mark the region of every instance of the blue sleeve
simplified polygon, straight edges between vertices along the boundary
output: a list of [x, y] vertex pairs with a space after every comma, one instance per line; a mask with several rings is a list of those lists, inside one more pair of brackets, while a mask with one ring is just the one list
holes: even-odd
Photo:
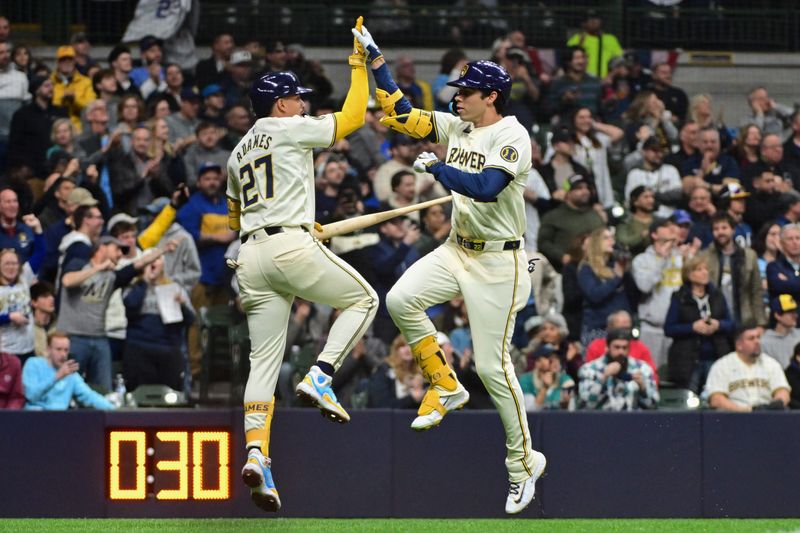
[[176, 220], [185, 230], [191, 234], [195, 241], [198, 241], [200, 237], [200, 222], [201, 217], [197, 215], [191, 202], [183, 206], [178, 212], [176, 216]]
[[616, 275], [608, 280], [603, 280], [599, 279], [588, 265], [583, 264], [578, 273], [578, 284], [586, 300], [591, 304], [601, 304], [610, 296], [615, 292], [624, 279]]
[[34, 357], [30, 357], [23, 367], [22, 378], [26, 399], [30, 402], [38, 402], [53, 386], [56, 382], [53, 377], [52, 373], [42, 372], [46, 367]]
[[[795, 277], [793, 272], [789, 273], [783, 273], [781, 266], [775, 261], [768, 263], [766, 269], [766, 273], [769, 293], [772, 295], [786, 294], [790, 294], [794, 295], [800, 293], [800, 279]], [[787, 279], [782, 281], [779, 276], [782, 272]]]
[[681, 338], [690, 336], [696, 334], [692, 328], [692, 323], [683, 323], [679, 322], [679, 299], [676, 292], [674, 293], [671, 300], [664, 324], [664, 331], [667, 336], [673, 338]]
[[33, 249], [31, 255], [28, 260], [30, 267], [34, 274], [38, 274], [44, 260], [46, 252], [46, 239], [44, 233], [34, 234], [33, 245]]
[[487, 168], [479, 173], [468, 173], [447, 165], [440, 161], [430, 166], [428, 171], [440, 182], [446, 187], [451, 190], [479, 201], [486, 202], [495, 201], [500, 192], [514, 179], [509, 173], [497, 168]]
[[[375, 81], [377, 87], [385, 91], [391, 95], [400, 89], [392, 77], [389, 69], [387, 63], [385, 63], [377, 69], [372, 70]], [[404, 97], [395, 103], [395, 110], [398, 115], [408, 113], [413, 109], [408, 99]]]
[[401, 242], [397, 248], [385, 243], [381, 243], [375, 246], [372, 251], [373, 267], [376, 273], [393, 276], [394, 271], [397, 267], [405, 258], [411, 246]]
[[91, 247], [81, 242], [70, 245], [65, 252], [64, 258], [61, 265], [68, 265], [77, 259], [83, 261], [80, 267], [73, 270], [80, 270], [85, 264], [89, 262], [91, 255]]
[[126, 310], [126, 315], [130, 318], [139, 314], [145, 298], [147, 286], [145, 281], [140, 281], [131, 287], [127, 292], [123, 298], [123, 303]]
[[80, 376], [79, 374], [71, 374], [68, 379], [73, 379], [73, 393], [77, 401], [82, 405], [103, 410], [111, 410], [115, 407], [103, 396], [91, 389]]
[[130, 284], [131, 282], [136, 276], [138, 272], [132, 264], [126, 266], [119, 270], [115, 271], [115, 279], [114, 284], [115, 288], [124, 287]]

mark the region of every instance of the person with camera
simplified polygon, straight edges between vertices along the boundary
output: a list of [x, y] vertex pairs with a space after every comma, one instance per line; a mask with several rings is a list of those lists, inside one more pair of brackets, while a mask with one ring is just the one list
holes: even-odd
[[606, 320], [609, 314], [621, 310], [630, 312], [631, 308], [626, 288], [631, 286], [632, 281], [628, 268], [630, 256], [626, 249], [617, 246], [614, 236], [608, 228], [599, 228], [591, 233], [586, 244], [586, 254], [578, 269], [578, 283], [583, 295], [583, 313], [581, 337], [581, 345], [588, 346], [594, 339], [606, 336]]
[[684, 263], [681, 272], [683, 286], [672, 295], [664, 326], [664, 333], [673, 339], [668, 355], [668, 379], [681, 388], [687, 388], [699, 394], [702, 390], [712, 364], [719, 358], [730, 351], [731, 346], [729, 336], [733, 332], [734, 323], [722, 292], [711, 283], [707, 259], [701, 256], [696, 256]]
[[780, 363], [770, 356], [761, 352], [761, 332], [759, 326], [747, 324], [737, 329], [735, 337], [735, 350], [716, 361], [710, 368], [705, 392], [710, 407], [723, 411], [746, 412], [757, 410], [785, 410], [790, 401], [790, 387]]
[[579, 372], [579, 389], [581, 404], [584, 408], [611, 411], [626, 411], [655, 408], [660, 400], [653, 370], [645, 363], [629, 356], [629, 349], [632, 336], [628, 329], [611, 329], [606, 335], [607, 350], [604, 356], [583, 365]]

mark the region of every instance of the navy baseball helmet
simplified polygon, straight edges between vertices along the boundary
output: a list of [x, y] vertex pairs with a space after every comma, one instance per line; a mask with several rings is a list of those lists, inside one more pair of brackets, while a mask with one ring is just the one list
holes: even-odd
[[447, 85], [457, 87], [496, 91], [503, 101], [507, 101], [510, 95], [512, 83], [511, 78], [507, 71], [502, 67], [492, 61], [484, 60], [468, 62], [461, 70], [459, 78], [453, 81], [447, 83]]
[[302, 87], [297, 77], [294, 73], [287, 71], [282, 71], [278, 72], [272, 72], [265, 75], [253, 83], [249, 94], [252, 106], [254, 111], [258, 117], [264, 117], [269, 115], [273, 104], [277, 99], [290, 96], [306, 94], [312, 92], [312, 89]]

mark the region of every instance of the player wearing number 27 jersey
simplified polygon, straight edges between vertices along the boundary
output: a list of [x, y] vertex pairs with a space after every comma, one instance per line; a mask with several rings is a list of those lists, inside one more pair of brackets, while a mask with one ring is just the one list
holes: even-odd
[[427, 308], [463, 295], [469, 317], [477, 371], [500, 414], [506, 433], [506, 462], [510, 483], [505, 509], [507, 513], [519, 513], [533, 500], [535, 483], [546, 467], [545, 455], [533, 450], [521, 390], [508, 352], [517, 312], [528, 301], [531, 285], [522, 238], [525, 229], [524, 190], [531, 165], [531, 143], [525, 128], [513, 117], [503, 117], [503, 110], [510, 94], [511, 78], [503, 68], [487, 60], [465, 64], [458, 79], [448, 83], [459, 88], [453, 102], [455, 115], [413, 109], [395, 83], [373, 39], [365, 29], [354, 34], [368, 54], [377, 88], [376, 95], [387, 115], [380, 121], [397, 132], [447, 145], [443, 162], [433, 153], [422, 153], [413, 165], [417, 172], [429, 172], [453, 193], [452, 232], [446, 242], [411, 266], [387, 294], [387, 309], [408, 342], [425, 378], [431, 383], [411, 428], [422, 431], [438, 425], [448, 412], [465, 406], [470, 396], [447, 363], [435, 337], [436, 330], [425, 312]]
[[229, 156], [227, 190], [230, 228], [240, 231], [242, 245], [235, 265], [242, 305], [247, 316], [251, 346], [251, 368], [244, 396], [244, 419], [248, 459], [242, 471], [243, 482], [250, 488], [252, 500], [265, 511], [278, 511], [281, 501], [272, 478], [269, 454], [270, 427], [275, 405], [274, 394], [286, 343], [286, 329], [295, 296], [334, 307], [342, 311], [332, 326], [326, 343], [315, 364], [297, 387], [298, 396], [317, 406], [325, 417], [341, 423], [349, 421], [349, 416], [339, 403], [331, 387], [332, 376], [375, 317], [378, 301], [376, 293], [355, 270], [324, 247], [310, 232], [314, 228], [315, 194], [312, 148], [326, 147], [363, 126], [368, 97], [368, 86], [364, 52], [354, 45], [354, 53], [350, 57], [351, 85], [341, 111], [319, 117], [305, 116], [301, 95], [308, 92], [291, 72], [270, 73], [255, 82], [249, 94], [258, 120]]

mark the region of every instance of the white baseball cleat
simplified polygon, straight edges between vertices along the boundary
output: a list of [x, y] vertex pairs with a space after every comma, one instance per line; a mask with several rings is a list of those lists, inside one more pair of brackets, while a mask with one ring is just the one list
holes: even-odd
[[424, 398], [417, 416], [411, 424], [412, 429], [418, 431], [424, 431], [430, 429], [439, 425], [447, 412], [463, 408], [469, 400], [470, 395], [462, 386], [461, 390], [453, 394], [441, 397], [437, 391], [432, 388], [429, 389]]
[[517, 514], [524, 510], [532, 501], [535, 495], [535, 483], [543, 474], [545, 470], [547, 461], [544, 454], [533, 450], [533, 454], [535, 461], [535, 466], [531, 476], [520, 482], [510, 482], [509, 490], [505, 507], [505, 512], [509, 514]]
[[261, 509], [268, 512], [276, 512], [280, 509], [281, 505], [280, 499], [271, 474], [271, 460], [263, 456], [261, 452], [252, 448], [248, 453], [248, 458], [246, 463], [242, 470], [242, 478], [246, 486], [250, 488], [252, 501]]
[[297, 385], [296, 390], [297, 396], [308, 403], [312, 404], [319, 408], [322, 415], [328, 419], [340, 423], [346, 423], [350, 421], [350, 416], [341, 405], [338, 401], [334, 392], [331, 386], [332, 381], [332, 377], [327, 375], [317, 366], [313, 365], [301, 382]]

